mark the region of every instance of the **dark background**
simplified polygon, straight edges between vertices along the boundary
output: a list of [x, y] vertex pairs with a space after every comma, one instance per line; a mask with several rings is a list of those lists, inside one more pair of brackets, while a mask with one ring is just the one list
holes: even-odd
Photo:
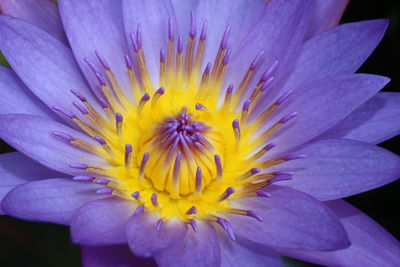
[[[0, 266], [40, 266], [47, 267], [80, 266], [79, 247], [71, 244], [67, 227], [55, 225], [22, 221], [6, 216], [0, 216], [0, 251], [1, 259]], [[362, 67], [359, 72], [380, 74], [392, 78], [391, 83], [385, 87], [384, 91], [400, 91], [400, 0], [351, 0], [341, 23], [380, 18], [390, 18], [390, 25], [385, 37], [374, 53]], [[400, 180], [374, 190], [345, 199], [374, 219], [400, 240], [400, 222], [398, 206], [400, 202]], [[399, 137], [383, 142], [381, 146], [400, 155]], [[311, 264], [285, 259], [288, 266], [316, 266]], [[6, 144], [0, 141], [0, 153], [15, 151]]]

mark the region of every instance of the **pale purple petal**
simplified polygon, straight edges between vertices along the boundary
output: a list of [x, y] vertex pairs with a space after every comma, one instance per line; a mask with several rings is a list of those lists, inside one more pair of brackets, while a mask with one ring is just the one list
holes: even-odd
[[344, 24], [323, 33], [311, 39], [304, 43], [300, 56], [293, 71], [280, 92], [297, 89], [300, 86], [328, 77], [336, 75], [353, 73], [360, 67], [373, 51], [381, 40], [388, 25], [388, 20], [380, 19], [382, 20], [373, 20]]
[[82, 245], [104, 245], [123, 244], [127, 242], [125, 231], [126, 226], [129, 219], [132, 215], [135, 209], [137, 204], [134, 202], [115, 197], [108, 197], [106, 198], [93, 201], [85, 205], [75, 212], [71, 221], [71, 237], [73, 242]]
[[99, 186], [95, 184], [74, 181], [70, 178], [55, 178], [30, 182], [19, 186], [10, 191], [5, 197], [2, 202], [2, 208], [8, 215], [27, 220], [47, 222], [51, 222], [61, 224], [69, 224], [73, 213], [81, 206], [88, 202], [101, 197], [95, 193]]
[[283, 116], [297, 112], [298, 116], [294, 119], [286, 124], [271, 139], [278, 144], [274, 152], [282, 152], [302, 144], [308, 141], [329, 129], [351, 113], [355, 109], [365, 102], [379, 91], [383, 87], [388, 83], [389, 79], [381, 76], [364, 74], [353, 74], [347, 75], [336, 76], [318, 81], [295, 91], [286, 105], [276, 115], [271, 117], [270, 122], [265, 125], [267, 127], [276, 122]]
[[131, 217], [127, 226], [126, 231], [129, 246], [134, 253], [139, 256], [148, 257], [153, 255], [158, 252], [176, 244], [183, 239], [187, 231], [187, 227], [181, 220], [169, 220], [164, 222], [158, 232], [157, 229], [157, 225], [159, 218], [154, 214], [143, 212], [142, 213]]
[[79, 0], [62, 0], [58, 1], [62, 20], [67, 36], [76, 59], [87, 79], [94, 89], [99, 86], [98, 82], [93, 72], [85, 61], [85, 58], [89, 60], [100, 70], [104, 69], [100, 61], [95, 54], [97, 52], [105, 61], [115, 75], [121, 88], [129, 92], [130, 88], [124, 56], [128, 53], [126, 45], [121, 14], [122, 9], [120, 0], [87, 0], [83, 1]]
[[281, 184], [309, 194], [322, 201], [337, 199], [342, 198], [377, 188], [400, 178], [400, 157], [378, 146], [351, 140], [331, 139], [333, 140], [322, 140], [308, 145], [298, 151], [293, 153], [298, 154], [307, 155], [304, 159], [288, 162], [281, 167], [288, 171], [293, 170], [295, 173], [294, 179], [289, 181], [279, 182]]
[[397, 135], [400, 133], [400, 93], [380, 92], [375, 96], [354, 111], [348, 116], [326, 132], [317, 138], [318, 140], [323, 139], [342, 138], [351, 139], [376, 144], [380, 143]]
[[68, 45], [62, 26], [56, 4], [50, 0], [25, 0], [21, 1], [15, 0], [2, 0], [0, 3], [0, 9], [2, 14], [9, 15], [16, 18], [24, 20], [36, 26], [41, 28], [62, 42]]
[[127, 245], [115, 245], [111, 246], [81, 246], [81, 255], [82, 259], [83, 267], [108, 267], [112, 266], [117, 267], [157, 267], [157, 266], [153, 259], [149, 259], [137, 257], [132, 253]]
[[71, 51], [66, 46], [50, 35], [42, 30], [32, 25], [21, 20], [2, 15], [0, 18], [0, 49], [11, 66], [16, 73], [32, 92], [51, 108], [55, 105], [73, 110], [75, 109], [72, 103], [76, 99], [71, 92], [71, 88], [77, 90], [89, 100], [92, 104], [96, 104], [88, 86], [80, 72]]
[[281, 267], [285, 266], [279, 257], [272, 249], [264, 247], [260, 247], [255, 244], [250, 244], [246, 241], [244, 245], [240, 240], [233, 241], [225, 236], [219, 236], [221, 248], [221, 267], [244, 267], [242, 266], [251, 267], [268, 266]]
[[263, 220], [263, 223], [251, 217], [240, 215], [230, 215], [228, 219], [232, 226], [236, 234], [257, 243], [269, 246], [298, 249], [305, 249], [325, 251], [329, 251], [347, 247], [349, 244], [346, 233], [336, 216], [320, 202], [306, 194], [299, 191], [288, 188], [276, 186], [268, 186], [265, 190], [272, 196], [268, 199], [252, 198], [248, 198], [235, 200], [235, 204], [244, 209], [251, 210], [260, 216]]
[[59, 118], [51, 111], [33, 94], [29, 90], [22, 82], [15, 73], [12, 69], [6, 67], [0, 66], [0, 89], [2, 93], [0, 100], [0, 114], [6, 114], [10, 113], [19, 114], [30, 114], [39, 116], [55, 120]]
[[141, 40], [149, 73], [154, 86], [159, 86], [159, 73], [160, 49], [167, 49], [168, 33], [168, 28], [169, 20], [171, 19], [175, 31], [174, 32], [175, 38], [177, 35], [177, 25], [172, 4], [170, 0], [149, 0], [145, 1], [139, 0], [122, 0], [123, 14], [124, 23], [125, 27], [126, 39], [132, 52], [133, 48], [131, 40], [131, 33], [136, 34], [138, 26], [140, 25], [142, 34], [141, 36]]
[[[36, 180], [41, 179], [45, 179], [55, 177], [60, 177], [60, 174], [45, 167], [30, 159], [24, 155], [18, 152], [12, 152], [10, 153], [0, 154], [0, 202], [10, 190], [19, 185], [27, 182]], [[0, 215], [2, 212], [0, 209]]]
[[309, 251], [278, 249], [278, 252], [286, 256], [297, 258], [302, 260], [319, 264], [326, 266], [374, 266], [378, 267], [383, 266], [400, 266], [400, 243], [392, 235], [366, 215], [354, 207], [342, 200], [326, 202], [326, 205], [339, 217], [347, 232], [352, 245], [345, 249], [329, 252]]
[[198, 222], [198, 234], [191, 230], [190, 230], [182, 241], [176, 245], [165, 250], [156, 255], [155, 258], [160, 267], [170, 267], [193, 266], [193, 265], [201, 267], [216, 266], [220, 266], [221, 262], [221, 257], [220, 248], [216, 231], [211, 224], [204, 222]]
[[313, 17], [310, 24], [306, 37], [309, 38], [318, 34], [321, 32], [331, 28], [335, 26], [339, 23], [341, 17], [345, 9], [348, 4], [349, 0], [317, 0], [316, 3]]
[[72, 175], [77, 175], [82, 174], [82, 170], [70, 168], [70, 164], [80, 163], [84, 164], [88, 163], [95, 164], [99, 166], [107, 166], [103, 159], [86, 152], [55, 136], [52, 132], [56, 131], [68, 134], [73, 137], [78, 138], [92, 144], [96, 144], [90, 137], [67, 126], [50, 120], [31, 115], [0, 115], [0, 137], [5, 141], [16, 149], [38, 162], [47, 167], [54, 170]]

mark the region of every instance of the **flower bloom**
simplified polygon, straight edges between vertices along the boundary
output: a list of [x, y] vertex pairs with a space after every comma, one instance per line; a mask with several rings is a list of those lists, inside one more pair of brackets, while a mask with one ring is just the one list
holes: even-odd
[[374, 145], [399, 133], [399, 94], [378, 92], [389, 80], [382, 76], [354, 73], [378, 44], [387, 26], [385, 19], [352, 23], [334, 27], [347, 1], [275, 0], [269, 2], [249, 0], [221, 1], [59, 0], [62, 26], [53, 5], [46, 1], [28, 1], [16, 4], [12, 1], [2, 0], [2, 11], [20, 19], [0, 16], [0, 48], [14, 70], [1, 67], [0, 136], [19, 151], [1, 156], [2, 211], [18, 218], [70, 225], [73, 242], [83, 246], [83, 260], [86, 266], [116, 266], [135, 263], [135, 256], [154, 257], [160, 266], [282, 266], [277, 253], [327, 265], [396, 265], [399, 243], [365, 215], [340, 199], [396, 180], [400, 173], [400, 157]]

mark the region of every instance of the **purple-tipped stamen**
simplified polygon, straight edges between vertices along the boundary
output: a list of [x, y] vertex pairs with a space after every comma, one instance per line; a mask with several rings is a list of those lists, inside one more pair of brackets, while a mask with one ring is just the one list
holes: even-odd
[[202, 171], [200, 167], [197, 167], [196, 173], [195, 188], [195, 192], [200, 193], [202, 189]]
[[216, 165], [217, 178], [219, 181], [222, 177], [223, 170], [222, 167], [220, 155], [218, 155], [218, 154], [214, 156], [215, 165]]
[[195, 109], [198, 110], [204, 110], [202, 111], [206, 110], [206, 108], [203, 104], [199, 103], [198, 102], [195, 106]]
[[220, 45], [220, 49], [224, 50], [227, 49], [229, 37], [230, 35], [231, 27], [232, 26], [228, 25], [223, 35]]
[[96, 194], [112, 194], [113, 190], [112, 188], [102, 188], [98, 190], [97, 189]]
[[142, 205], [140, 207], [139, 205], [136, 209], [133, 214], [135, 216], [137, 216], [143, 212], [145, 207]]
[[162, 219], [160, 219], [157, 221], [156, 230], [158, 233], [161, 229], [164, 223]]
[[235, 241], [235, 238], [233, 230], [229, 222], [226, 220], [222, 218], [218, 217], [217, 219], [217, 223], [221, 225], [222, 228], [226, 231], [228, 235], [231, 239], [231, 240]]
[[126, 166], [128, 167], [130, 164], [132, 149], [132, 145], [128, 144], [126, 144], [125, 147], [125, 155], [124, 159], [125, 165]]
[[190, 219], [192, 220], [189, 220], [189, 224], [190, 224], [194, 232], [197, 233], [198, 231], [198, 227], [197, 223], [194, 219]]
[[105, 185], [107, 185], [110, 181], [107, 179], [98, 179], [94, 181], [96, 184]]
[[160, 51], [160, 62], [165, 63], [166, 61], [167, 56], [165, 51], [166, 50], [162, 49]]
[[132, 70], [133, 70], [133, 65], [131, 60], [129, 56], [130, 55], [125, 54], [125, 62], [127, 69]]
[[235, 191], [235, 189], [231, 187], [228, 187], [222, 194], [218, 199], [217, 202], [221, 202], [225, 200], [231, 196]]
[[84, 97], [78, 92], [74, 90], [71, 90], [71, 93], [75, 95], [79, 100], [83, 102], [87, 102], [87, 99]]
[[196, 35], [196, 21], [195, 12], [193, 11], [191, 11], [191, 25], [189, 34], [190, 38], [194, 39]]
[[256, 192], [257, 196], [261, 197], [265, 197], [270, 198], [272, 197], [271, 194], [268, 193], [264, 191], [258, 191]]
[[82, 105], [74, 101], [73, 104], [83, 115], [85, 115], [89, 114], [89, 111]]
[[78, 181], [91, 181], [96, 177], [92, 176], [88, 176], [80, 175], [81, 176], [77, 176], [73, 177], [73, 180]]
[[202, 25], [200, 37], [200, 40], [203, 41], [206, 39], [207, 35], [208, 22], [206, 21], [204, 21]]
[[173, 40], [174, 38], [174, 31], [173, 20], [170, 18], [168, 21], [168, 36], [169, 40]]
[[154, 193], [153, 193], [151, 197], [151, 201], [153, 206], [155, 207], [159, 207], [157, 195]]
[[137, 191], [136, 191], [130, 195], [132, 196], [132, 197], [136, 199], [138, 199], [140, 197], [140, 193]]
[[55, 131], [54, 130], [53, 135], [57, 136], [57, 137], [62, 139], [68, 142], [71, 142], [75, 140], [73, 137], [67, 134]]
[[89, 167], [87, 164], [73, 163], [68, 166], [71, 168], [83, 170], [87, 170]]
[[285, 92], [276, 102], [275, 104], [278, 105], [280, 105], [293, 94], [294, 91], [292, 90]]
[[103, 75], [99, 72], [95, 72], [95, 75], [98, 81], [101, 86], [107, 86], [106, 80], [104, 79]]
[[298, 114], [297, 112], [293, 112], [293, 113], [287, 115], [280, 119], [279, 123], [283, 123], [282, 124], [286, 123], [297, 116]]
[[74, 114], [70, 111], [64, 108], [56, 106], [53, 106], [53, 109], [58, 112], [59, 112], [64, 115], [70, 119], [75, 119], [77, 118], [75, 114]]
[[277, 61], [275, 61], [267, 70], [263, 75], [262, 74], [261, 80], [266, 81], [270, 76], [274, 74], [278, 66], [279, 62]]
[[253, 211], [249, 210], [247, 212], [247, 216], [252, 217], [256, 219], [261, 222], [263, 221], [263, 218], [261, 217]]
[[231, 49], [228, 49], [223, 59], [222, 63], [223, 65], [227, 65], [229, 62], [231, 54]]
[[110, 70], [110, 67], [104, 57], [96, 50], [95, 53], [99, 61], [102, 65], [104, 69], [109, 70]]
[[136, 43], [139, 50], [142, 48], [142, 30], [140, 22], [137, 27], [136, 34]]
[[288, 161], [293, 160], [302, 159], [306, 158], [306, 155], [286, 155], [288, 156], [284, 156], [283, 159], [283, 160]]
[[197, 208], [194, 206], [193, 206], [185, 212], [186, 215], [197, 214]]
[[98, 136], [95, 136], [94, 138], [98, 143], [102, 145], [106, 145], [106, 141], [102, 138]]
[[262, 61], [264, 57], [265, 52], [263, 51], [259, 53], [254, 59], [251, 64], [249, 68], [251, 70], [253, 70], [259, 66]]
[[145, 168], [147, 163], [149, 159], [149, 153], [147, 152], [146, 151], [143, 155], [139, 171], [140, 175], [144, 175]]
[[183, 40], [181, 36], [178, 37], [177, 53], [180, 53], [178, 54], [182, 53], [184, 48], [183, 47]]

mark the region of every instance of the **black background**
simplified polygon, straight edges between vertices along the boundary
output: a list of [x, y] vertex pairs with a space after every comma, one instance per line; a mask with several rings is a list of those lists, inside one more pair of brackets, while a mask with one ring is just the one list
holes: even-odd
[[[0, 266], [41, 266], [46, 267], [61, 266], [80, 266], [79, 247], [71, 244], [67, 227], [55, 225], [22, 221], [6, 216], [0, 216]], [[400, 91], [400, 16], [400, 1], [396, 0], [352, 0], [347, 9], [341, 23], [380, 18], [390, 18], [390, 25], [385, 37], [374, 53], [362, 67], [359, 72], [380, 74], [392, 78], [391, 83], [385, 87], [384, 91]], [[400, 202], [400, 180], [372, 191], [347, 198], [347, 200], [370, 216], [390, 232], [398, 239], [400, 239], [400, 223], [398, 206]], [[380, 145], [400, 155], [400, 149], [398, 145], [400, 138], [396, 137]], [[286, 259], [285, 262], [290, 266], [314, 266], [309, 264]], [[14, 151], [14, 150], [2, 141], [0, 148], [1, 153]]]

